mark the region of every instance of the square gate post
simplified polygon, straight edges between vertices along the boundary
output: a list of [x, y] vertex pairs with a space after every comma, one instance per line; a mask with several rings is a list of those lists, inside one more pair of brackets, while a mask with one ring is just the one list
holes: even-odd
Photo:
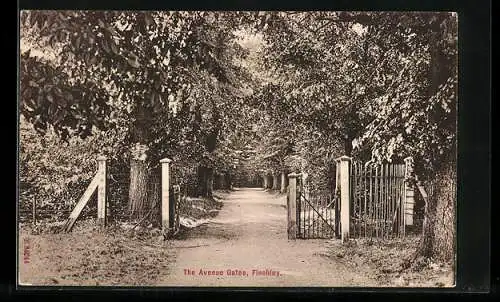
[[162, 229], [165, 233], [169, 228], [169, 219], [170, 211], [169, 207], [170, 199], [169, 188], [170, 174], [169, 165], [171, 160], [167, 158], [163, 158], [165, 159], [160, 160], [161, 166], [161, 213]]
[[404, 159], [405, 161], [405, 176], [404, 189], [405, 193], [404, 198], [405, 196], [404, 205], [404, 215], [405, 225], [413, 225], [414, 203], [415, 205], [414, 194], [414, 188], [409, 180], [412, 176], [413, 172], [413, 161], [412, 157], [408, 157]]
[[339, 158], [340, 170], [340, 192], [341, 214], [340, 212], [341, 240], [342, 242], [346, 242], [349, 238], [350, 220], [350, 166], [351, 158], [347, 156], [343, 156]]
[[292, 240], [296, 239], [297, 233], [297, 224], [296, 220], [297, 212], [296, 214], [297, 198], [297, 177], [300, 175], [295, 173], [291, 173], [287, 175], [289, 178], [288, 195], [287, 202], [288, 200], [287, 209], [287, 217], [288, 225], [287, 223], [288, 229], [287, 228], [288, 235], [288, 239], [292, 239]]
[[98, 189], [97, 217], [97, 222], [100, 227], [105, 227], [106, 223], [106, 212], [107, 208], [106, 191], [106, 163], [107, 159], [106, 156], [99, 156], [97, 160], [98, 162], [98, 175], [99, 180]]

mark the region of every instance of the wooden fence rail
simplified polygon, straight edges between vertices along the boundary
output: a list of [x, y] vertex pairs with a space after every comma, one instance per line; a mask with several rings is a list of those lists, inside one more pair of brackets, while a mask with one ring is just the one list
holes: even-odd
[[96, 191], [98, 191], [98, 209], [97, 218], [98, 224], [103, 228], [106, 224], [106, 211], [107, 207], [106, 198], [106, 181], [107, 177], [106, 170], [106, 164], [107, 158], [104, 156], [99, 156], [97, 160], [98, 162], [98, 170], [96, 174], [80, 199], [71, 213], [65, 224], [62, 226], [63, 230], [67, 232], [71, 231], [76, 221], [80, 215], [85, 206], [91, 198]]
[[[107, 160], [105, 156], [99, 156], [97, 160], [98, 162], [98, 169], [96, 174], [78, 202], [70, 214], [62, 229], [67, 232], [71, 231], [75, 223], [92, 196], [97, 192], [97, 222], [99, 226], [104, 227], [106, 226], [109, 209], [107, 179], [108, 179], [107, 166]], [[165, 234], [169, 233], [171, 234], [178, 230], [179, 226], [179, 213], [178, 213], [180, 197], [180, 188], [170, 186], [170, 159], [165, 158], [160, 161], [161, 167], [161, 216], [162, 228]], [[172, 202], [171, 191], [172, 189], [175, 197]], [[33, 210], [33, 214], [35, 217], [36, 210], [34, 203]], [[36, 221], [34, 216], [33, 221]]]

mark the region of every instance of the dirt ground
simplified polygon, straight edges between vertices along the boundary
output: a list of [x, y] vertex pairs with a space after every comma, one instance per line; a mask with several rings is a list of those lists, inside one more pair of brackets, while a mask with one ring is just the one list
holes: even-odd
[[374, 242], [360, 239], [343, 246], [337, 239], [323, 240], [288, 240], [286, 232], [286, 196], [261, 190], [244, 188], [228, 193], [218, 193], [217, 197], [222, 198], [223, 207], [216, 203], [192, 205], [193, 209], [209, 205], [199, 211], [210, 213], [204, 218], [184, 218], [186, 225], [175, 240], [164, 241], [158, 230], [150, 229], [126, 230], [121, 226], [110, 227], [104, 232], [99, 231], [92, 220], [77, 222], [72, 233], [35, 232], [28, 227], [21, 226], [19, 241], [19, 279], [22, 284], [46, 285], [175, 286], [288, 286], [366, 287], [389, 286], [450, 286], [453, 280], [450, 266], [430, 264], [420, 271], [400, 271], [400, 260], [413, 251], [416, 238], [407, 238], [400, 242]]
[[154, 232], [142, 231], [127, 231], [119, 227], [111, 228], [103, 232], [96, 229], [94, 220], [78, 221], [72, 233], [52, 233], [32, 234], [31, 228], [21, 228], [19, 239], [19, 278], [20, 284], [29, 285], [45, 285], [64, 286], [69, 285], [100, 286], [124, 286], [128, 285], [143, 286], [154, 285], [158, 276], [169, 269], [169, 263], [173, 261], [173, 252], [168, 241], [160, 240], [160, 234], [154, 235]]
[[[287, 239], [286, 228], [286, 199], [284, 195], [272, 195], [260, 189], [239, 189], [228, 196], [218, 216], [214, 219], [190, 232], [185, 239], [173, 242], [173, 246], [178, 251], [175, 262], [164, 278], [159, 279], [158, 285], [187, 286], [327, 286], [376, 286], [376, 281], [364, 273], [354, 270], [339, 260], [322, 256], [326, 251], [329, 240], [301, 240], [291, 241]], [[213, 273], [205, 276], [204, 271]], [[265, 273], [257, 275], [256, 271]]]

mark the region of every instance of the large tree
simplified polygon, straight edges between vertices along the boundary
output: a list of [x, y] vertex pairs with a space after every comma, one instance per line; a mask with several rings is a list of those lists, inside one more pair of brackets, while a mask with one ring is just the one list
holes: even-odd
[[457, 36], [457, 16], [452, 13], [418, 13], [401, 15], [392, 13], [371, 14], [366, 22], [373, 24], [367, 34], [374, 36], [376, 45], [385, 53], [380, 55], [399, 71], [398, 76], [390, 81], [390, 89], [375, 99], [375, 116], [360, 139], [361, 145], [368, 145], [374, 156], [380, 160], [406, 156], [413, 156], [416, 174], [423, 183], [429, 183], [429, 196], [425, 201], [425, 214], [423, 226], [423, 238], [417, 255], [453, 260], [455, 248], [456, 166], [456, 134], [458, 57]]
[[325, 136], [344, 144], [344, 154], [381, 161], [401, 159], [407, 156], [414, 157], [416, 176], [435, 184], [435, 189], [426, 202], [422, 242], [418, 255], [451, 259], [453, 254], [455, 231], [454, 214], [455, 202], [453, 186], [455, 182], [457, 50], [457, 17], [450, 13], [360, 13], [338, 12], [274, 12], [262, 17], [262, 28], [266, 40], [264, 62], [277, 74], [277, 80], [266, 87], [270, 101], [265, 104], [269, 113], [277, 112], [276, 107], [305, 128], [314, 129]]
[[[245, 54], [234, 50], [238, 46], [232, 39], [232, 15], [213, 12], [167, 12], [75, 11], [26, 11], [21, 13], [21, 37], [30, 45], [44, 49], [51, 48], [53, 56], [40, 58], [27, 51], [21, 56], [21, 112], [41, 133], [50, 126], [64, 138], [71, 135], [89, 136], [96, 129], [106, 130], [114, 127], [125, 128], [126, 136], [123, 141], [127, 148], [131, 171], [129, 200], [132, 213], [142, 217], [148, 209], [147, 199], [148, 178], [161, 157], [172, 157], [188, 144], [193, 152], [203, 153], [203, 147], [213, 151], [221, 119], [216, 114], [207, 120], [203, 120], [202, 106], [214, 109], [215, 95], [238, 83], [239, 69], [232, 57]], [[181, 129], [195, 129], [200, 122], [204, 122], [205, 142], [199, 143], [200, 133]]]

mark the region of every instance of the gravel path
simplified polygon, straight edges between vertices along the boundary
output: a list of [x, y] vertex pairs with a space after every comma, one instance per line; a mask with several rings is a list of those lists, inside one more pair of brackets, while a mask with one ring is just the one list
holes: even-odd
[[207, 223], [192, 230], [187, 239], [172, 241], [177, 254], [176, 261], [161, 279], [158, 285], [169, 286], [289, 286], [325, 286], [329, 287], [350, 286], [376, 286], [376, 282], [361, 273], [348, 268], [343, 264], [322, 256], [326, 251], [328, 240], [288, 240], [286, 233], [286, 197], [282, 195], [274, 195], [260, 189], [244, 188], [231, 193], [224, 201], [224, 205], [218, 216]]

